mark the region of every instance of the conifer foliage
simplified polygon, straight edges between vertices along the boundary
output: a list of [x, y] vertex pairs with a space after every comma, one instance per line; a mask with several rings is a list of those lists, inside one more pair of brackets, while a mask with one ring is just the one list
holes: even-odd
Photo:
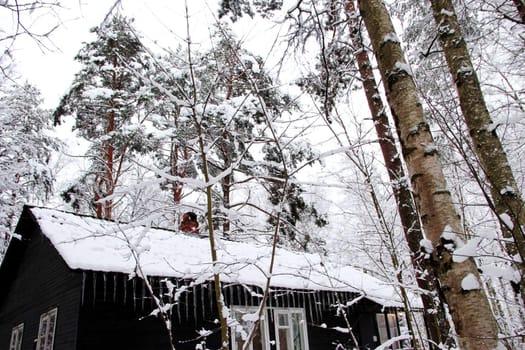
[[[82, 68], [76, 75], [70, 90], [63, 98], [55, 113], [55, 123], [59, 124], [63, 115], [74, 115], [76, 121], [75, 128], [80, 136], [91, 142], [89, 153], [92, 163], [90, 172], [63, 194], [65, 199], [75, 202], [78, 209], [83, 201], [94, 207], [97, 217], [111, 219], [113, 210], [113, 196], [125, 167], [125, 163], [129, 154], [145, 151], [145, 134], [141, 128], [143, 120], [139, 107], [144, 101], [145, 92], [141, 89], [142, 84], [138, 76], [143, 75], [148, 65], [143, 46], [132, 30], [130, 21], [118, 14], [104, 21], [100, 26], [92, 30], [96, 37], [95, 41], [85, 44], [75, 59], [82, 64]], [[87, 189], [91, 194], [91, 199], [81, 198]]]
[[23, 205], [27, 203], [36, 203], [44, 201], [51, 192], [53, 184], [53, 176], [49, 164], [52, 151], [57, 150], [59, 146], [58, 141], [48, 134], [51, 127], [51, 112], [42, 109], [40, 93], [37, 89], [28, 84], [18, 86], [4, 83], [0, 87], [0, 137], [1, 141], [0, 150], [0, 263]]

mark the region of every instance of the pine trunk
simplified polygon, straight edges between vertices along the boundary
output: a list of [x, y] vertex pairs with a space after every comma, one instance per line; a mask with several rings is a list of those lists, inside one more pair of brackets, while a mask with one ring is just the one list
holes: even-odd
[[513, 0], [514, 3], [517, 9], [521, 23], [525, 24], [525, 1], [523, 0]]
[[511, 257], [518, 255], [521, 261], [518, 265], [521, 275], [521, 293], [525, 301], [525, 236], [522, 228], [525, 223], [525, 205], [505, 152], [491, 120], [483, 95], [477, 75], [472, 64], [469, 52], [462, 35], [461, 30], [452, 2], [448, 0], [431, 0], [434, 18], [438, 27], [439, 38], [442, 45], [448, 66], [453, 78], [459, 98], [461, 110], [470, 133], [474, 146], [474, 150], [480, 162], [491, 190], [493, 205], [498, 216], [504, 237], [513, 239], [514, 243], [507, 243], [506, 248]]
[[[387, 97], [397, 129], [415, 198], [426, 234], [433, 246], [432, 257], [440, 283], [441, 290], [447, 302], [458, 336], [460, 349], [495, 349], [497, 345], [497, 326], [488, 301], [482, 288], [471, 288], [476, 284], [481, 285], [475, 262], [470, 258], [461, 263], [452, 261], [451, 252], [442, 243], [442, 236], [447, 230], [455, 233], [457, 241], [464, 239], [459, 218], [452, 203], [451, 193], [447, 189], [439, 154], [434, 146], [433, 139], [420, 102], [418, 98], [415, 85], [386, 7], [382, 0], [360, 0], [359, 5], [362, 17], [369, 34], [381, 74]], [[474, 280], [473, 285], [461, 285], [470, 279]]]
[[392, 187], [405, 237], [408, 243], [412, 264], [417, 274], [417, 285], [423, 290], [429, 292], [421, 295], [422, 300], [425, 310], [435, 310], [424, 314], [425, 321], [429, 331], [430, 339], [437, 344], [448, 343], [447, 339], [450, 329], [444, 308], [444, 301], [436, 302], [441, 297], [437, 287], [437, 277], [427, 260], [422, 259], [420, 242], [424, 239], [418, 214], [402, 164], [389, 123], [386, 109], [380, 96], [368, 54], [362, 41], [358, 18], [356, 14], [354, 0], [348, 0], [345, 9], [349, 19], [352, 43], [356, 52], [355, 56], [363, 85], [369, 108], [371, 112], [383, 157]]

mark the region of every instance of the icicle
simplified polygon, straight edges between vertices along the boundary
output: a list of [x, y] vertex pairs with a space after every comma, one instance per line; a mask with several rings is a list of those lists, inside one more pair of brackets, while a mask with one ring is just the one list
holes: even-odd
[[242, 291], [244, 302], [242, 305], [246, 307], [247, 306], [249, 305], [249, 297], [248, 293], [247, 286], [242, 286]]
[[81, 304], [82, 306], [84, 305], [85, 289], [86, 273], [87, 272], [83, 271], [82, 276], [81, 294]]
[[198, 286], [200, 286], [201, 304], [200, 302], [202, 319], [204, 320], [205, 318], [205, 289], [204, 283], [202, 283]]
[[106, 299], [107, 283], [107, 276], [106, 272], [103, 272], [103, 300], [105, 303]]
[[[179, 324], [183, 323], [182, 322], [180, 308], [180, 294], [179, 297], [177, 300], [174, 300], [177, 309], [177, 313]], [[179, 286], [179, 279], [175, 279], [176, 289], [175, 293], [178, 292]], [[173, 298], [174, 297], [174, 293], [171, 297]]]
[[126, 275], [122, 275], [123, 283], [124, 292], [123, 295], [123, 304], [126, 305], [127, 303], [127, 290], [128, 288]]
[[141, 280], [141, 309], [143, 310], [145, 309], [146, 289], [146, 283], [149, 282], [145, 279], [142, 279], [144, 280]]
[[133, 308], [135, 312], [136, 309], [136, 278], [133, 278], [133, 295], [132, 293], [133, 299]]
[[335, 292], [335, 296], [334, 294], [335, 300], [335, 304], [339, 306], [340, 305], [344, 305], [343, 296], [344, 298], [344, 293], [340, 292]]
[[185, 321], [188, 322], [189, 320], [189, 291], [187, 290], [184, 292], [185, 296]]
[[[163, 302], [165, 301], [165, 297], [163, 293], [163, 284], [160, 279], [160, 277], [156, 280], [158, 280], [159, 294], [158, 293], [159, 300]], [[153, 299], [152, 302], [153, 304]]]
[[93, 302], [92, 300], [93, 306], [95, 306], [96, 294], [96, 272], [93, 272]]
[[321, 318], [320, 315], [320, 302], [321, 296], [319, 293], [319, 291], [315, 291], [317, 292], [314, 292], [315, 310], [316, 318], [316, 320], [318, 323]]
[[208, 293], [208, 298], [210, 302], [210, 311], [214, 310], [213, 309], [213, 298], [215, 294], [215, 289], [213, 285], [213, 282], [209, 281], [211, 282], [208, 282], [208, 289], [209, 295]]
[[314, 310], [312, 306], [316, 307], [315, 306], [312, 302], [312, 292], [308, 292], [308, 294], [306, 294], [308, 301], [307, 299], [308, 305], [309, 313], [311, 321], [311, 322], [315, 322], [314, 317]]
[[195, 285], [194, 284], [192, 289], [193, 297], [193, 310], [194, 322], [196, 326], [197, 324], [197, 305], [198, 307], [197, 298], [197, 290]]
[[293, 301], [293, 294], [290, 290], [287, 294], [287, 301], [288, 307], [295, 307], [291, 305], [294, 304], [290, 301], [291, 297]]
[[250, 301], [249, 300], [249, 295], [247, 289], [245, 285], [240, 285], [239, 288], [240, 288], [239, 291], [240, 305], [244, 305], [245, 306], [249, 305]]
[[113, 302], [116, 303], [116, 299], [117, 285], [117, 274], [113, 274]]
[[227, 305], [231, 305], [234, 304], [234, 286], [232, 285], [227, 287], [229, 292], [229, 301], [227, 301]]
[[284, 307], [284, 304], [281, 305], [280, 302], [280, 300], [284, 299], [282, 297], [282, 293], [280, 296], [278, 291], [275, 296], [276, 300], [276, 304], [278, 308], [280, 307]]

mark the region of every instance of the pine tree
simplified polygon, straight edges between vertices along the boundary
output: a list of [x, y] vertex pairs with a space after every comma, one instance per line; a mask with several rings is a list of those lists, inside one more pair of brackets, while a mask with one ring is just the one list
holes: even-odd
[[51, 112], [42, 109], [40, 92], [28, 84], [20, 86], [10, 86], [4, 85], [0, 87], [0, 137], [1, 143], [0, 152], [0, 262], [24, 203], [37, 203], [43, 201], [51, 194], [53, 182], [53, 175], [49, 167], [49, 163], [52, 151], [57, 150], [60, 145], [56, 139], [48, 135], [51, 125]]
[[62, 99], [54, 114], [56, 123], [60, 123], [61, 116], [74, 114], [76, 122], [75, 126], [80, 136], [91, 142], [91, 146], [88, 155], [92, 161], [90, 170], [79, 183], [64, 193], [65, 199], [74, 195], [82, 197], [85, 191], [89, 192], [97, 217], [111, 220], [113, 213], [113, 196], [125, 167], [126, 159], [131, 152], [143, 152], [147, 150], [145, 143], [146, 136], [141, 128], [143, 117], [139, 113], [143, 97], [146, 92], [141, 89], [142, 83], [138, 77], [145, 74], [148, 67], [148, 60], [141, 43], [131, 26], [131, 21], [118, 14], [107, 19], [98, 27], [92, 30], [97, 36], [95, 41], [85, 44], [76, 57], [83, 67], [76, 75], [70, 90]]

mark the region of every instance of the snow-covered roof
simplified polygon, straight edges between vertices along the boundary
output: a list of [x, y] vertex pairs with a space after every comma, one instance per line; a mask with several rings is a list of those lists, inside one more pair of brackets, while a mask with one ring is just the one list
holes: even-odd
[[[130, 224], [121, 224], [44, 208], [29, 208], [36, 219], [42, 232], [51, 242], [69, 267], [75, 269], [133, 274], [136, 270], [136, 256], [145, 275], [181, 278], [204, 281], [213, 279], [214, 270], [211, 263], [210, 244], [209, 239], [171, 231]], [[355, 292], [384, 306], [400, 306], [400, 300], [396, 289], [391, 285], [349, 266], [342, 266], [323, 261], [319, 255], [294, 252], [283, 249], [277, 249], [274, 269], [271, 280], [271, 286], [296, 289], [346, 291]], [[216, 239], [218, 248], [218, 261], [215, 271], [220, 271], [222, 281], [229, 283], [238, 283], [264, 287], [269, 268], [272, 247]]]

